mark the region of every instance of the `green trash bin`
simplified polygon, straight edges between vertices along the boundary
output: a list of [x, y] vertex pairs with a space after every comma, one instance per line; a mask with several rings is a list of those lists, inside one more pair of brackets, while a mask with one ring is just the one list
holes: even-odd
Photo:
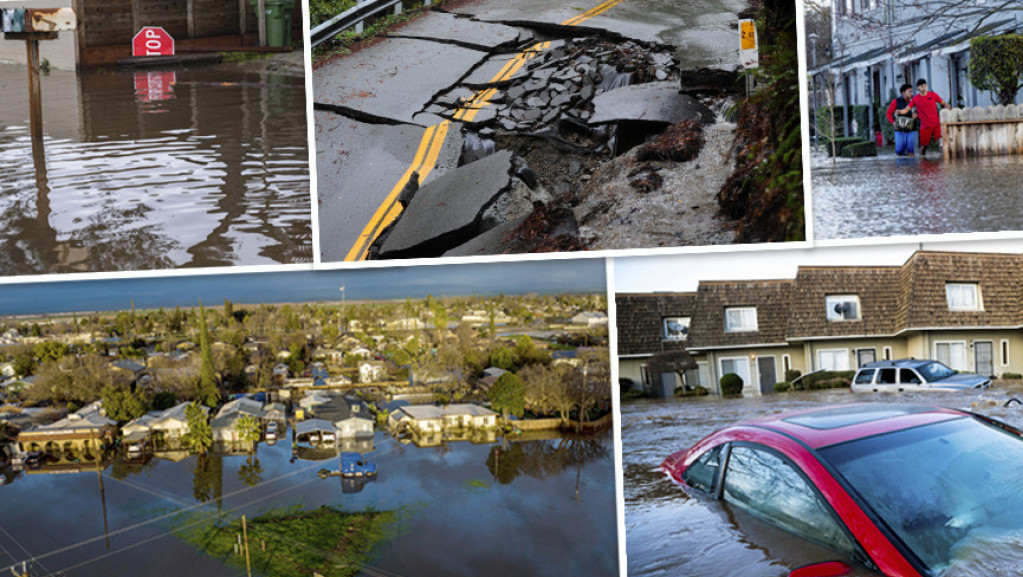
[[[266, 38], [267, 46], [278, 47], [291, 46], [292, 13], [294, 6], [293, 0], [265, 0]], [[250, 0], [250, 5], [252, 5], [258, 20], [258, 0]]]

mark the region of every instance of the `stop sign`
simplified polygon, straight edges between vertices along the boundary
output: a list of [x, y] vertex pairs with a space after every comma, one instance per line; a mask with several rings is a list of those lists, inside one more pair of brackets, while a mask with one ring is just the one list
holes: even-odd
[[133, 56], [168, 56], [174, 54], [174, 39], [161, 27], [148, 26], [142, 28], [134, 37], [132, 41], [132, 52]]

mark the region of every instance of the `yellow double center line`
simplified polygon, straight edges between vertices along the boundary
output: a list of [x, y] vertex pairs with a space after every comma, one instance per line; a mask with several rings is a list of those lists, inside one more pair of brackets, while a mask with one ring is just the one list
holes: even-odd
[[[371, 245], [381, 232], [397, 218], [403, 210], [398, 199], [413, 173], [418, 173], [418, 182], [422, 184], [435, 166], [451, 124], [449, 119], [427, 128], [422, 137], [412, 163], [385, 198], [363, 230], [345, 257], [344, 261], [358, 261], [367, 259]], [[495, 84], [512, 78], [525, 64], [551, 45], [550, 41], [537, 43], [514, 56], [487, 84]], [[473, 97], [456, 110], [453, 119], [457, 121], [471, 122], [499, 91], [494, 88], [489, 88], [476, 93]], [[607, 0], [594, 8], [562, 23], [565, 26], [573, 26], [600, 14], [619, 4], [625, 0]]]

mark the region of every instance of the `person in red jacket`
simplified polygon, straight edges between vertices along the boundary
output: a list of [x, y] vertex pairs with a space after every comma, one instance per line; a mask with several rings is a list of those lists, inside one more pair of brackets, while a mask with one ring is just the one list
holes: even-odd
[[[907, 83], [900, 86], [900, 95], [889, 104], [886, 115], [888, 120], [893, 126], [895, 130], [895, 151], [897, 156], [913, 156], [915, 143], [917, 139], [916, 128], [916, 115], [912, 110], [913, 86]], [[900, 120], [897, 123], [897, 116]]]
[[952, 108], [936, 93], [928, 90], [926, 79], [919, 79], [916, 85], [917, 93], [912, 99], [911, 103], [916, 110], [921, 123], [919, 138], [921, 149], [921, 154], [925, 155], [928, 147], [933, 141], [937, 147], [937, 142], [941, 137], [941, 126], [937, 108], [938, 104], [948, 109]]

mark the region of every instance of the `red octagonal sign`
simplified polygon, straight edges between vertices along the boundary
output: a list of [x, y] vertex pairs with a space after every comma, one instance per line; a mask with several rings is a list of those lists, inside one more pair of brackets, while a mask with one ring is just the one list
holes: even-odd
[[133, 56], [165, 56], [174, 55], [174, 40], [162, 27], [148, 26], [142, 28], [134, 37], [132, 43], [132, 52]]

